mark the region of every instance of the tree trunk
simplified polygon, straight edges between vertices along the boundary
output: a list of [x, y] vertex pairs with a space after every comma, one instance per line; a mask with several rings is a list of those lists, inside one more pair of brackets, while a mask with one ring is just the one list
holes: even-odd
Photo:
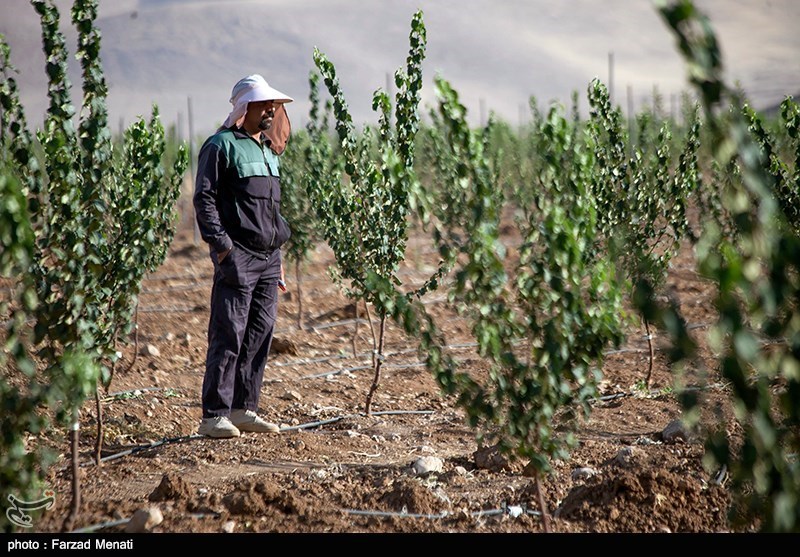
[[541, 474], [537, 470], [535, 478], [535, 483], [538, 501], [542, 517], [544, 532], [549, 533], [551, 532], [550, 519], [546, 504], [544, 497], [544, 488], [541, 482]]
[[104, 437], [103, 419], [101, 399], [99, 392], [99, 385], [95, 392], [95, 396], [97, 416], [97, 433], [95, 447], [95, 461], [97, 466], [101, 466], [101, 456]]
[[357, 338], [359, 331], [359, 325], [357, 304], [357, 300], [353, 303], [354, 311], [354, 331], [352, 337], [352, 349], [353, 357], [356, 358], [357, 356]]
[[80, 479], [79, 474], [79, 419], [75, 417], [70, 433], [70, 440], [72, 456], [72, 500], [69, 513], [63, 525], [63, 530], [67, 532], [73, 530], [81, 507]]
[[300, 270], [300, 262], [298, 259], [295, 263], [295, 275], [297, 299], [297, 326], [298, 330], [303, 330], [303, 315], [302, 292], [302, 278]]
[[[134, 353], [133, 358], [129, 366], [126, 371], [128, 372], [131, 371], [137, 360], [139, 352], [139, 328], [138, 324], [139, 308], [139, 303], [137, 299], [134, 317], [134, 329], [135, 333], [134, 342]], [[110, 384], [111, 378], [109, 381], [109, 386]], [[113, 374], [112, 377], [113, 380]]]
[[370, 415], [373, 396], [377, 388], [380, 377], [380, 372], [383, 360], [383, 352], [385, 332], [386, 315], [381, 315], [379, 338], [379, 344], [374, 366], [375, 372], [372, 384], [368, 393], [365, 405], [365, 414]]
[[371, 362], [374, 370], [376, 364], [377, 358], [378, 342], [375, 331], [368, 304], [366, 300], [364, 300], [365, 311], [367, 316], [370, 329], [371, 335], [373, 342], [372, 357]]
[[645, 381], [645, 385], [648, 390], [650, 387], [651, 377], [653, 369], [654, 363], [654, 348], [651, 335], [648, 321], [645, 319], [643, 319], [645, 327], [646, 333], [646, 337], [648, 341], [649, 353], [649, 365], [647, 375]]

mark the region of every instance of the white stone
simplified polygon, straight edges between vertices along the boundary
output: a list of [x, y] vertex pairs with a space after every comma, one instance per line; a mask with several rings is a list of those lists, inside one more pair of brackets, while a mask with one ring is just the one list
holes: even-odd
[[585, 480], [597, 475], [598, 472], [594, 469], [589, 467], [582, 467], [574, 470], [573, 471], [571, 476], [573, 481]]
[[163, 522], [163, 516], [160, 509], [157, 507], [149, 507], [149, 508], [137, 510], [126, 525], [125, 530], [128, 533], [142, 533], [148, 531]]
[[231, 520], [232, 521], [226, 521], [222, 526], [222, 531], [226, 533], [233, 533], [235, 529], [236, 524], [235, 522]]
[[160, 353], [159, 349], [155, 346], [151, 344], [146, 344], [141, 347], [140, 352], [141, 355], [153, 357], [159, 357]]
[[414, 472], [419, 475], [435, 472], [443, 472], [443, 461], [441, 458], [430, 456], [424, 456], [416, 460], [412, 465]]

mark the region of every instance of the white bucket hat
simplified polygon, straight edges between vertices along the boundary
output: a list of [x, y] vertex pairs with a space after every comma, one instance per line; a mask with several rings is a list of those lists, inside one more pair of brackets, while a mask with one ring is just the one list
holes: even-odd
[[248, 103], [252, 102], [272, 100], [278, 103], [271, 128], [266, 133], [272, 142], [271, 147], [278, 155], [284, 150], [291, 128], [284, 104], [293, 102], [293, 98], [271, 87], [261, 75], [253, 74], [239, 80], [233, 88], [230, 99], [233, 109], [224, 122], [223, 127], [228, 128], [234, 125], [241, 126], [246, 114]]

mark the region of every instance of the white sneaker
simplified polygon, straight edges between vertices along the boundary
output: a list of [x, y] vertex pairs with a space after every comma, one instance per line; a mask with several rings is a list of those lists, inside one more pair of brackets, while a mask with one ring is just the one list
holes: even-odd
[[277, 433], [281, 430], [276, 424], [268, 422], [261, 418], [253, 410], [235, 409], [231, 411], [231, 423], [241, 431], [263, 433]]
[[215, 438], [225, 438], [240, 437], [240, 430], [235, 426], [231, 422], [229, 418], [222, 416], [217, 417], [203, 418], [198, 431], [199, 434]]

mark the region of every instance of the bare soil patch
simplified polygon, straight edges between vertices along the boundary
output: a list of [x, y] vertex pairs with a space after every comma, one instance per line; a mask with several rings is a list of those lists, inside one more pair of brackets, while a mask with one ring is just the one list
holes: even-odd
[[[92, 465], [96, 417], [93, 400], [82, 409], [81, 462], [82, 505], [77, 527], [105, 532], [124, 531], [124, 521], [137, 510], [157, 505], [164, 519], [152, 532], [451, 532], [526, 533], [543, 531], [533, 481], [523, 473], [523, 463], [512, 463], [479, 445], [461, 410], [441, 393], [416, 353], [416, 343], [391, 323], [388, 328], [387, 360], [370, 417], [360, 414], [373, 376], [370, 367], [372, 339], [364, 322], [359, 327], [356, 356], [352, 355], [353, 310], [325, 272], [334, 259], [326, 247], [319, 247], [303, 270], [302, 283], [305, 330], [296, 328], [297, 279], [293, 266], [287, 266], [288, 293], [281, 298], [276, 336], [286, 348], [273, 350], [267, 365], [259, 413], [284, 427], [281, 435], [247, 434], [229, 441], [194, 437], [201, 417], [200, 399], [212, 268], [204, 244], [195, 245], [191, 228], [182, 226], [163, 266], [144, 281], [139, 316], [139, 350], [148, 345], [158, 350], [135, 357], [133, 344], [122, 349], [124, 356], [103, 403], [106, 440], [102, 466]], [[704, 470], [702, 437], [664, 439], [663, 430], [681, 415], [664, 355], [658, 349], [650, 391], [638, 387], [647, 374], [649, 354], [643, 328], [633, 328], [624, 347], [608, 355], [604, 368], [603, 396], [577, 434], [580, 442], [568, 461], [555, 463], [555, 473], [543, 483], [556, 532], [728, 532], [731, 495], [714, 471]], [[714, 318], [710, 298], [712, 287], [695, 274], [691, 251], [687, 248], [674, 262], [668, 279], [699, 339]], [[449, 308], [441, 291], [426, 297], [460, 365], [479, 373], [487, 367], [474, 350], [467, 323]], [[60, 531], [70, 503], [69, 449], [62, 431], [41, 440], [54, 445], [62, 454], [49, 479], [56, 494], [56, 507], [35, 517], [35, 529], [44, 532]], [[738, 435], [723, 386], [713, 384], [702, 393], [708, 403], [704, 423]], [[436, 262], [434, 253], [414, 237], [402, 278], [409, 284], [420, 284]], [[443, 471], [418, 476], [411, 465], [422, 456], [439, 457]], [[704, 352], [710, 370], [714, 361]]]

